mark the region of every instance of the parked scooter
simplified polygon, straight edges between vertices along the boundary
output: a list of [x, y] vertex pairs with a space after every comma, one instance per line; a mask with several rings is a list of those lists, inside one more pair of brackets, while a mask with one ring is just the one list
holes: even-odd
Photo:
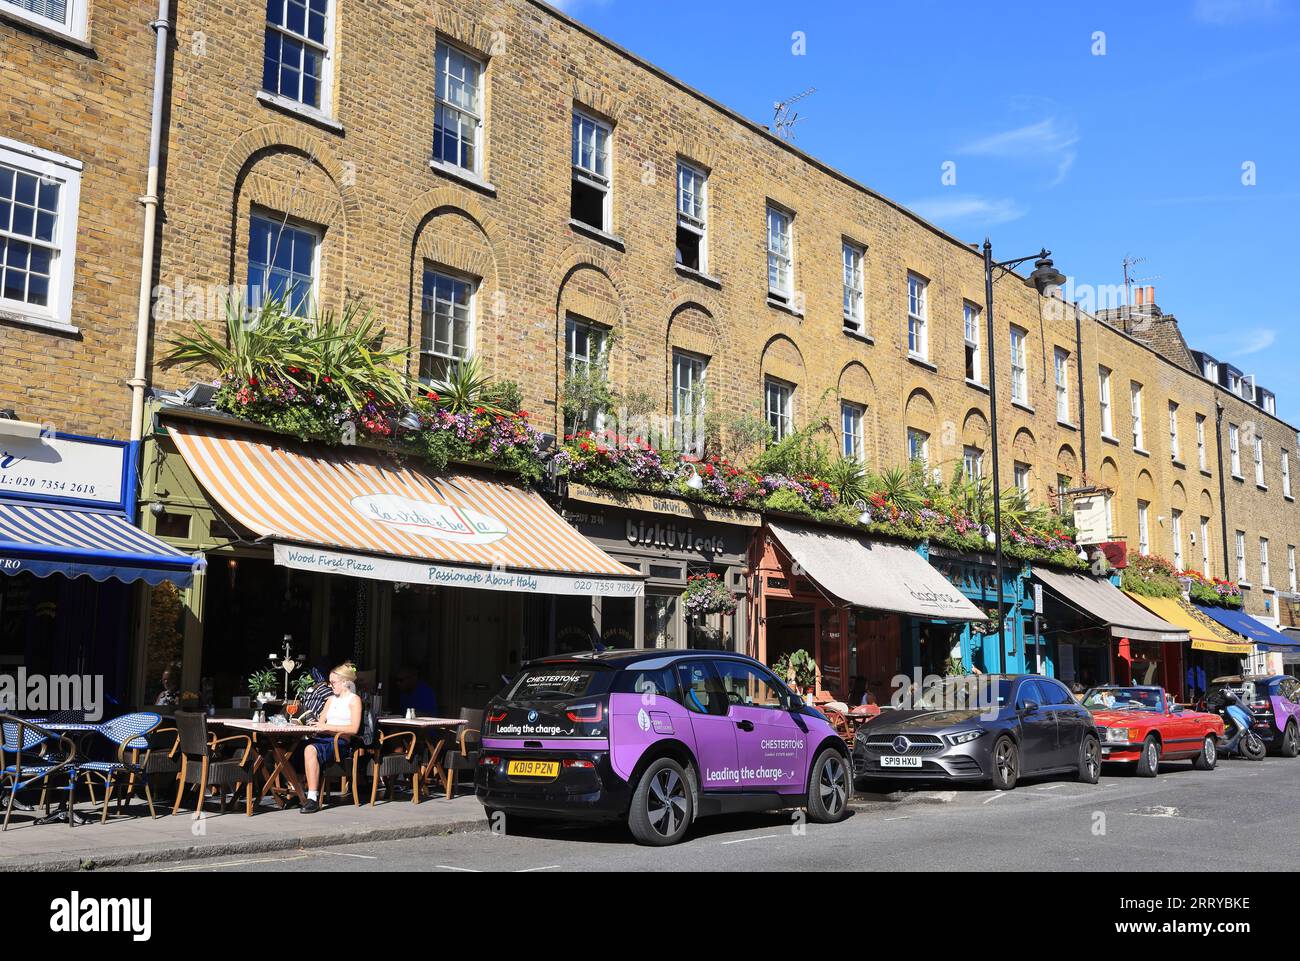
[[1224, 688], [1209, 702], [1209, 707], [1223, 718], [1225, 726], [1225, 737], [1220, 746], [1220, 750], [1226, 758], [1236, 756], [1251, 760], [1260, 760], [1264, 758], [1267, 750], [1264, 742], [1252, 729], [1252, 719], [1248, 710], [1243, 706], [1239, 697], [1234, 691]]

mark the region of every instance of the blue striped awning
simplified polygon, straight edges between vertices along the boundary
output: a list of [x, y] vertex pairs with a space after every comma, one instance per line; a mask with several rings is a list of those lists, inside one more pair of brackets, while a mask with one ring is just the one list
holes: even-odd
[[1208, 606], [1197, 605], [1201, 612], [1233, 631], [1254, 642], [1257, 648], [1268, 651], [1286, 653], [1300, 653], [1300, 643], [1267, 626], [1240, 610]]
[[0, 503], [0, 574], [31, 573], [42, 578], [56, 573], [70, 577], [87, 576], [101, 582], [110, 578], [125, 582], [140, 580], [155, 585], [168, 580], [180, 587], [190, 586], [194, 572], [203, 567], [204, 561], [169, 545], [133, 525], [121, 514], [38, 506]]

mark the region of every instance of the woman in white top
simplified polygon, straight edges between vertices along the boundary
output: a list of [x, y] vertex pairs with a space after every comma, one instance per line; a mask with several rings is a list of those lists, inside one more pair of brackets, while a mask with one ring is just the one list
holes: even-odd
[[[320, 771], [334, 754], [335, 745], [334, 734], [356, 735], [359, 731], [362, 717], [361, 699], [356, 693], [357, 668], [350, 663], [345, 663], [330, 671], [329, 682], [334, 694], [325, 701], [319, 724], [322, 731], [329, 735], [310, 738], [305, 748], [304, 761], [307, 784], [307, 800], [299, 813], [312, 813], [319, 810]], [[351, 752], [351, 742], [339, 741], [339, 760], [345, 759]]]

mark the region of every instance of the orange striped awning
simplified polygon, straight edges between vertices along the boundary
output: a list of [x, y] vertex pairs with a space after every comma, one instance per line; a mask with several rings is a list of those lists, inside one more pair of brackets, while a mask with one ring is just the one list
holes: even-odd
[[536, 593], [638, 596], [644, 591], [642, 575], [613, 559], [572, 527], [536, 493], [515, 485], [468, 474], [434, 474], [400, 462], [384, 452], [361, 447], [325, 448], [274, 435], [240, 431], [206, 423], [168, 421], [168, 432], [190, 469], [214, 501], [245, 527], [274, 543], [275, 562], [284, 566], [391, 581]]

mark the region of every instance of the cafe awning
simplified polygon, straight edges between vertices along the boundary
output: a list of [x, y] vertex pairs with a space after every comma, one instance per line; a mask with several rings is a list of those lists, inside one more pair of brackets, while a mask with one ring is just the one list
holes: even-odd
[[194, 572], [205, 562], [173, 547], [131, 524], [123, 514], [46, 506], [0, 503], [0, 573], [11, 574], [30, 573], [42, 578], [55, 574], [71, 577], [86, 576], [100, 582], [112, 579], [124, 582], [143, 581], [155, 586], [167, 580], [182, 588], [190, 586]]
[[1265, 625], [1256, 619], [1239, 610], [1208, 606], [1197, 605], [1198, 610], [1229, 630], [1245, 637], [1261, 650], [1286, 654], [1300, 654], [1300, 641]]
[[1214, 627], [1198, 618], [1189, 605], [1177, 598], [1149, 597], [1130, 592], [1124, 592], [1133, 600], [1163, 619], [1188, 631], [1193, 649], [1240, 655], [1252, 654], [1252, 644], [1230, 631]]
[[1035, 567], [1033, 576], [1082, 614], [1106, 625], [1110, 630], [1112, 637], [1151, 642], [1186, 643], [1189, 639], [1188, 631], [1158, 617], [1145, 608], [1136, 604], [1109, 581], [1082, 574], [1061, 572]]
[[823, 589], [846, 603], [868, 609], [906, 614], [926, 618], [957, 621], [981, 621], [987, 618], [916, 551], [904, 545], [876, 540], [846, 532], [843, 533], [784, 522], [770, 521], [768, 527], [779, 543], [804, 572]]
[[274, 544], [275, 563], [288, 567], [388, 581], [530, 593], [635, 597], [643, 592], [643, 576], [605, 554], [566, 522], [537, 493], [514, 484], [467, 473], [431, 473], [380, 450], [361, 447], [325, 448], [270, 434], [236, 430], [220, 425], [173, 420], [167, 424], [170, 437], [207, 494], [239, 523]]

